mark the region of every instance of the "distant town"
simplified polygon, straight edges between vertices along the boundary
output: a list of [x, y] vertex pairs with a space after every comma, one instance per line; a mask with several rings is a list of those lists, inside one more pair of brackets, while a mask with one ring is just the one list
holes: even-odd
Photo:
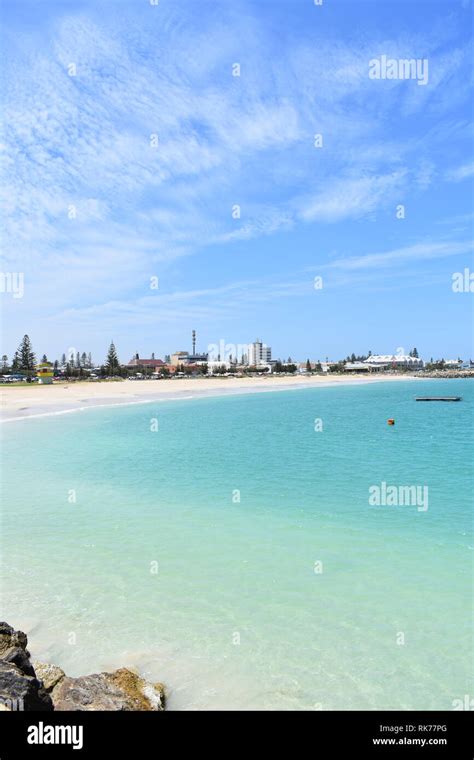
[[401, 348], [394, 354], [374, 354], [370, 351], [365, 355], [348, 355], [345, 359], [335, 360], [324, 359], [295, 361], [290, 356], [286, 359], [273, 359], [271, 347], [258, 339], [248, 344], [229, 344], [222, 340], [217, 344], [209, 345], [206, 352], [199, 353], [196, 348], [196, 330], [191, 333], [191, 350], [178, 350], [161, 358], [156, 358], [154, 352], [146, 358], [136, 353], [125, 363], [121, 362], [114, 341], [110, 345], [103, 363], [94, 362], [91, 354], [72, 349], [62, 354], [60, 359], [50, 360], [44, 353], [41, 359], [37, 359], [29, 336], [25, 335], [10, 361], [7, 355], [2, 355], [1, 382], [37, 382], [46, 384], [63, 380], [81, 380], [132, 379], [136, 380], [207, 376], [235, 376], [240, 377], [249, 375], [351, 373], [355, 374], [388, 372], [407, 373], [415, 372], [440, 376], [474, 376], [474, 364], [472, 360], [438, 358], [425, 361], [420, 357], [416, 348], [405, 354]]

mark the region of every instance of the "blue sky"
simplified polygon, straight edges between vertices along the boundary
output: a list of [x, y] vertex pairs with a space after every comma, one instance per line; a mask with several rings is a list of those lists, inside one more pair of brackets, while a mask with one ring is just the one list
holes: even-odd
[[[421, 356], [470, 357], [472, 349], [472, 292], [453, 293], [452, 273], [472, 270], [473, 187], [472, 96], [472, 4], [469, 0], [348, 2], [303, 0], [246, 1], [160, 0], [65, 2], [2, 2], [4, 66], [2, 70], [3, 110], [8, 126], [2, 134], [4, 227], [2, 272], [24, 272], [24, 297], [1, 293], [4, 321], [2, 353], [12, 354], [26, 331], [37, 353], [55, 358], [72, 347], [101, 361], [112, 338], [124, 362], [137, 350], [144, 357], [190, 348], [190, 330], [197, 329], [199, 350], [222, 339], [238, 345], [260, 337], [281, 357], [339, 358], [353, 352], [389, 353], [417, 346]], [[421, 86], [416, 79], [370, 79], [368, 62], [381, 57], [428, 60], [429, 82]], [[315, 147], [314, 134], [322, 134], [323, 147]], [[149, 288], [152, 277], [159, 277], [159, 289]], [[396, 218], [398, 206], [404, 205], [405, 218]], [[232, 76], [234, 63], [240, 63], [240, 76]], [[232, 211], [238, 204], [241, 218], [233, 218]], [[323, 288], [313, 287], [319, 275]]]

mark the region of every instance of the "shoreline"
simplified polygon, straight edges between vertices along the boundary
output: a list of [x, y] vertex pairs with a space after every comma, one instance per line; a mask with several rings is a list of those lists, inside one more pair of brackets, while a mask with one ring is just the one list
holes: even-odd
[[[222, 379], [208, 378], [174, 380], [124, 381], [97, 383], [86, 381], [48, 385], [29, 385], [23, 387], [1, 388], [1, 395], [0, 423], [77, 413], [93, 409], [119, 407], [168, 401], [180, 401], [220, 396], [243, 395], [249, 393], [271, 392], [326, 387], [367, 385], [375, 383], [419, 379], [411, 375], [396, 375], [369, 377], [365, 375], [347, 377], [336, 376], [332, 377], [315, 376], [311, 377], [235, 378]], [[67, 396], [62, 395], [66, 390]]]

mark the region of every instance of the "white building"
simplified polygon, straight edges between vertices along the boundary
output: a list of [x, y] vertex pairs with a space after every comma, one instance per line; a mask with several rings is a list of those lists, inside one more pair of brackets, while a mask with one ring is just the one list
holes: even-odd
[[271, 348], [262, 343], [258, 338], [256, 341], [248, 346], [248, 351], [247, 364], [250, 366], [260, 366], [269, 364], [271, 361]]
[[224, 368], [227, 373], [232, 369], [232, 365], [227, 361], [222, 361], [219, 360], [215, 361], [207, 361], [208, 373], [209, 375], [218, 374]]
[[333, 367], [337, 366], [337, 362], [329, 362], [323, 361], [325, 362], [320, 362], [322, 372], [327, 373], [331, 371]]
[[374, 363], [371, 364], [364, 361], [364, 362], [357, 361], [355, 362], [346, 362], [344, 366], [344, 371], [361, 372], [365, 372], [376, 371], [380, 370], [383, 365], [378, 365]]
[[419, 358], [406, 355], [371, 355], [363, 362], [375, 368], [376, 367], [386, 366], [387, 369], [394, 368], [398, 368], [419, 369], [423, 368], [424, 364], [423, 360]]

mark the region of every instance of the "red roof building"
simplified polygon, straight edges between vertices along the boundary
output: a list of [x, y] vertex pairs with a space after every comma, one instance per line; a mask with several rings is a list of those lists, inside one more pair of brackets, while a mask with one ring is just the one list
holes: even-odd
[[166, 366], [165, 362], [160, 359], [146, 359], [132, 358], [126, 366], [130, 368], [145, 367], [155, 368], [153, 369], [164, 367]]

